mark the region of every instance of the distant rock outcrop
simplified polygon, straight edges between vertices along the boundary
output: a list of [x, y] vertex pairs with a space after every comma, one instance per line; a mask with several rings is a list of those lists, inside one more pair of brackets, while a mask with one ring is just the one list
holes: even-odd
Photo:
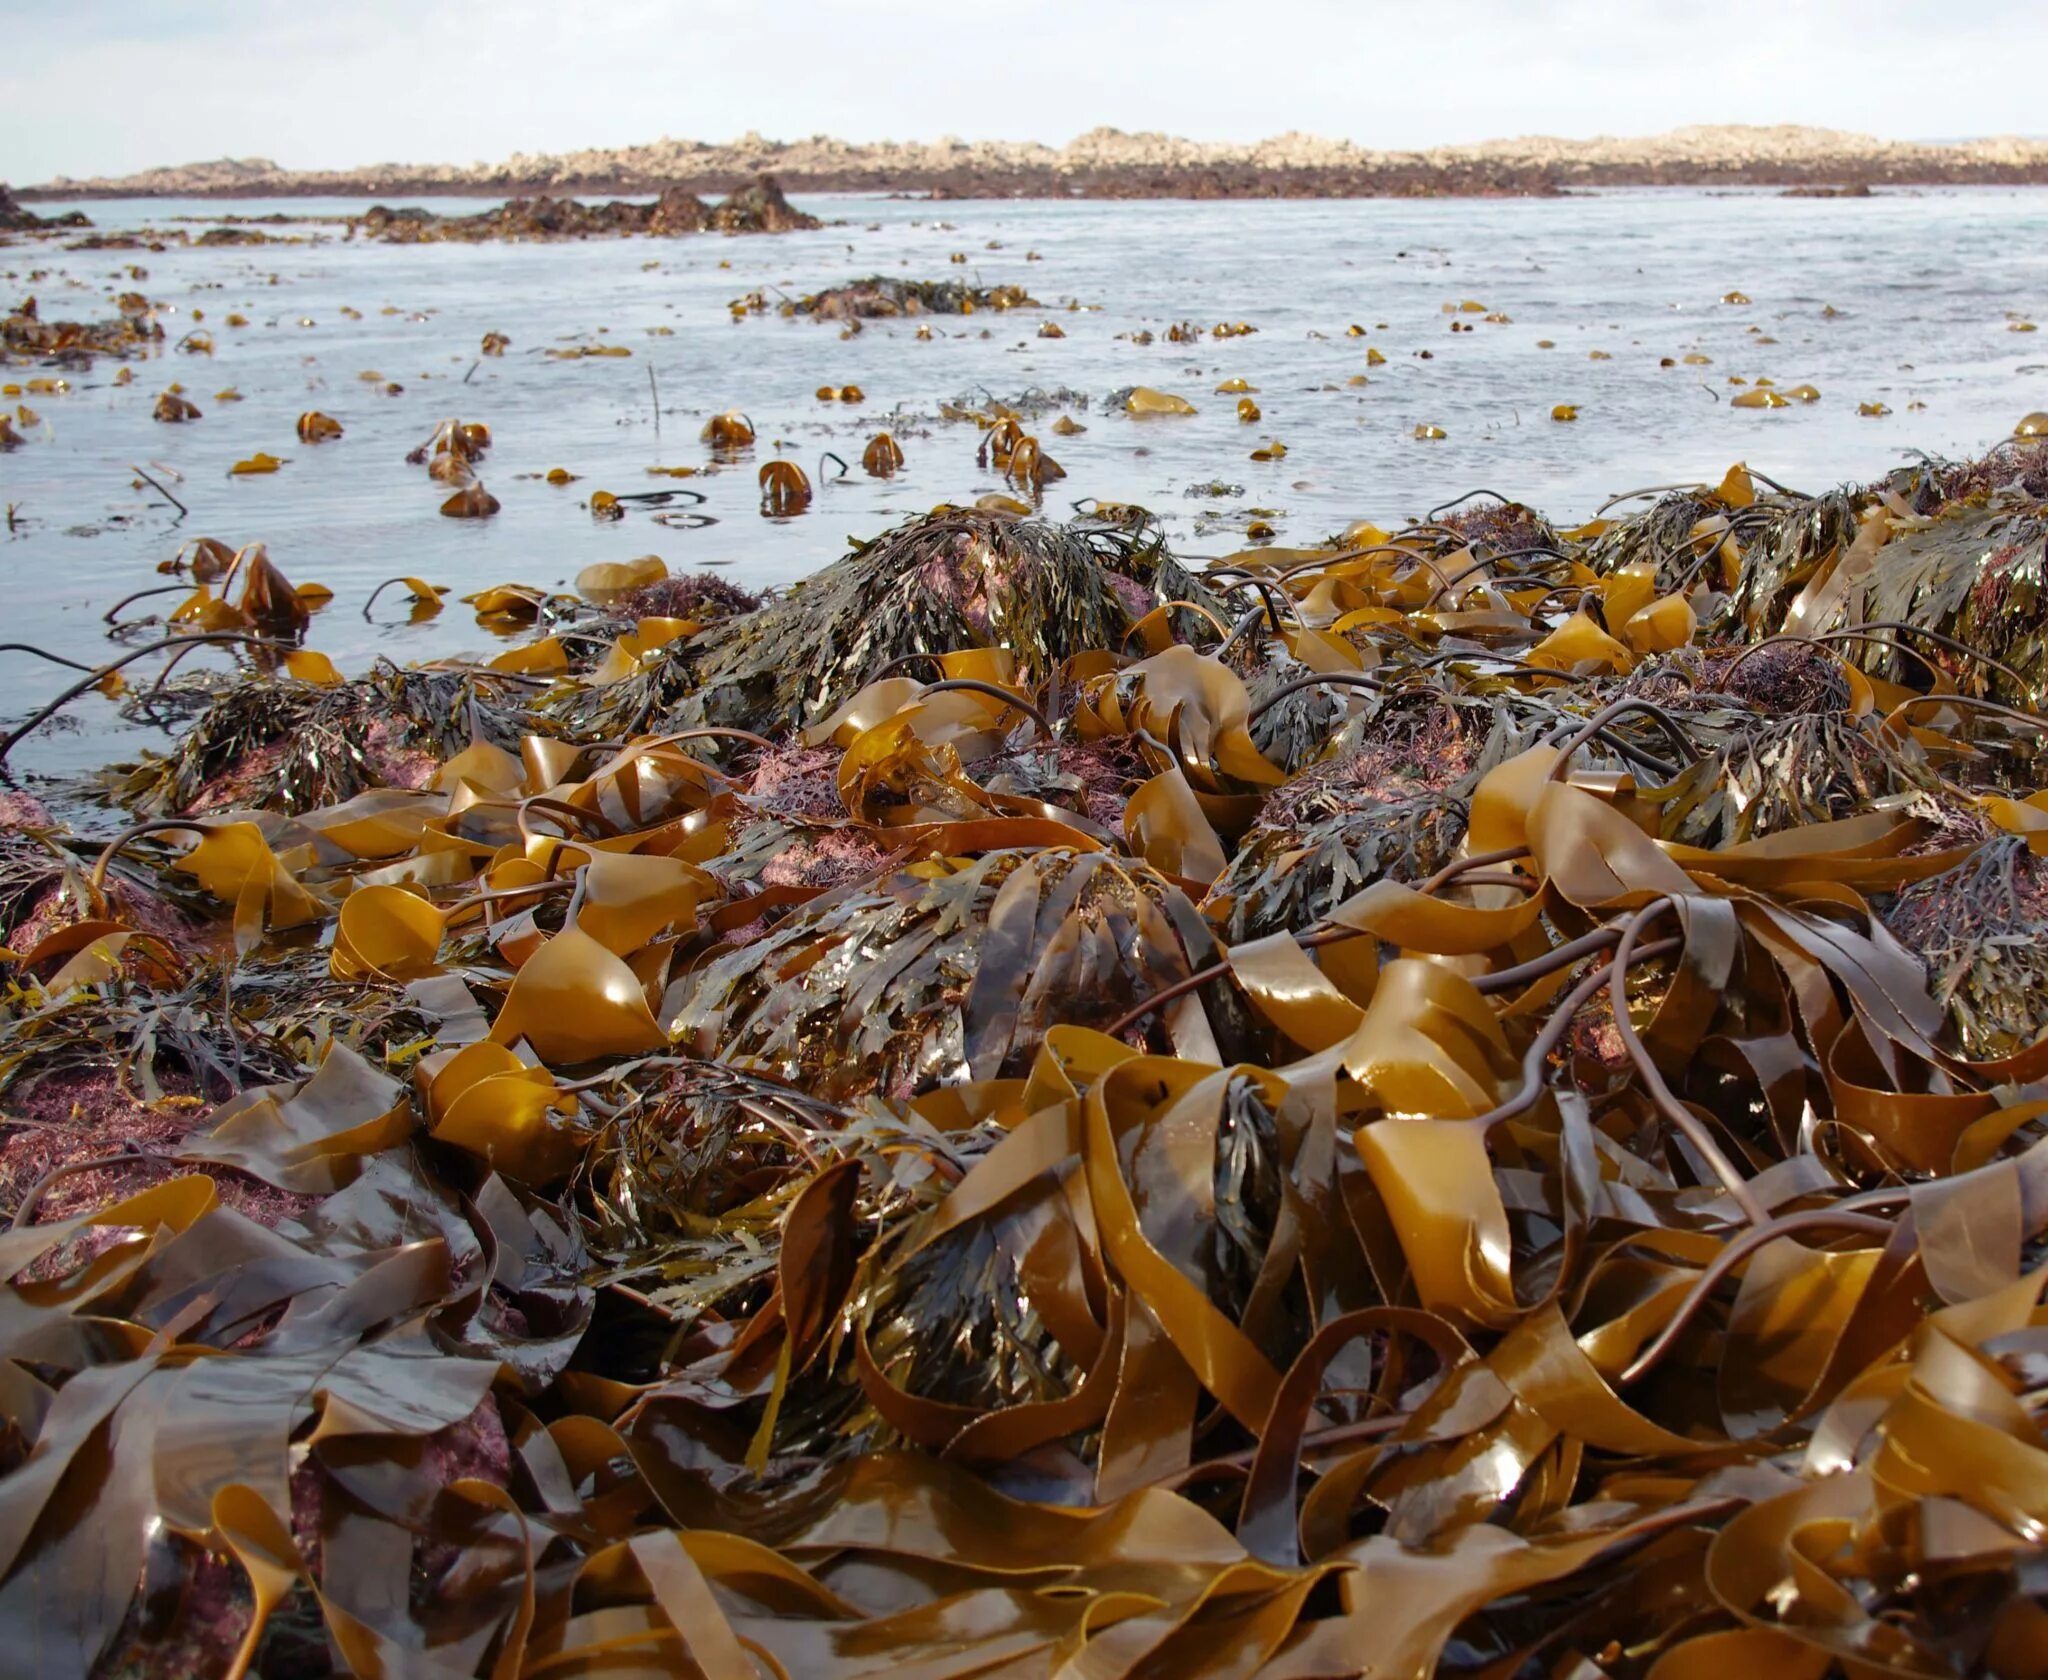
[[81, 212], [73, 212], [54, 218], [43, 218], [23, 208], [7, 185], [0, 181], [0, 232], [43, 231], [68, 228], [89, 228], [92, 224]]
[[693, 194], [731, 193], [764, 218], [777, 214], [760, 178], [772, 176], [812, 191], [918, 191], [940, 196], [1313, 197], [1554, 193], [1580, 186], [1667, 185], [1830, 186], [2048, 182], [2048, 140], [2009, 137], [1944, 143], [1896, 141], [1801, 125], [1690, 126], [1652, 137], [1572, 139], [1525, 137], [1419, 150], [1380, 150], [1294, 132], [1251, 143], [1214, 143], [1100, 127], [1057, 147], [1036, 142], [939, 140], [856, 144], [823, 136], [779, 142], [751, 133], [724, 144], [668, 139], [631, 147], [515, 155], [498, 164], [390, 165], [341, 170], [286, 171], [263, 159], [225, 160], [84, 181], [61, 178], [32, 190], [43, 196], [501, 194], [512, 197], [658, 193], [672, 187]]

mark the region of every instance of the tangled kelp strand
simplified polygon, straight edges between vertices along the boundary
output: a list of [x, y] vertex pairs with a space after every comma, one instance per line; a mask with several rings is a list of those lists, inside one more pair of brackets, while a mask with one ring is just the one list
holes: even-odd
[[[1143, 514], [1100, 508], [1070, 523], [955, 506], [909, 521], [766, 602], [622, 561], [569, 597], [508, 585], [465, 603], [533, 635], [512, 665], [170, 681], [149, 699], [191, 719], [174, 750], [108, 781], [139, 820], [85, 837], [22, 805], [0, 835], [6, 1312], [0, 1320], [0, 1619], [44, 1671], [560, 1673], [1514, 1675], [1589, 1664], [1620, 1680], [1742, 1662], [1777, 1672], [2029, 1673], [2038, 1667], [2040, 1261], [2048, 1198], [2039, 681], [2041, 491], [2027, 445], [1809, 498], [1752, 473], [1641, 494], [1570, 530], [1487, 491], [1311, 549], [1254, 548], [1191, 571]], [[260, 553], [194, 544], [186, 562], [214, 608], [304, 603]], [[452, 420], [419, 452], [456, 484], [488, 435]], [[1014, 462], [1029, 435], [991, 408], [983, 442]]]

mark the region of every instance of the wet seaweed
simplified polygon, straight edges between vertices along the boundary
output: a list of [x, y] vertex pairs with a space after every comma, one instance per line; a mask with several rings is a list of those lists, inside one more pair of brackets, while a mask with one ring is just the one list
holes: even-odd
[[2025, 475], [1938, 465], [1810, 498], [1736, 474], [1569, 532], [1481, 491], [1404, 530], [1190, 566], [1143, 511], [1094, 505], [1069, 523], [951, 506], [900, 526], [769, 601], [628, 568], [584, 605], [508, 587], [472, 604], [533, 631], [500, 668], [382, 666], [351, 682], [266, 641], [254, 673], [142, 691], [180, 742], [108, 782], [143, 821], [80, 834], [28, 799], [0, 807], [0, 1247], [0, 1618], [45, 1673], [1198, 1674], [1683, 1676], [1738, 1662], [1780, 1675], [2026, 1673], [2039, 1669], [2041, 1249], [2048, 1232], [2048, 838], [2037, 705], [2042, 511]]

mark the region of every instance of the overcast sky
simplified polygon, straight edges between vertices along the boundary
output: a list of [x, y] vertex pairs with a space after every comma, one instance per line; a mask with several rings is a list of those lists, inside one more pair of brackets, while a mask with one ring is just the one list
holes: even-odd
[[227, 156], [265, 156], [292, 167], [497, 160], [512, 152], [630, 144], [663, 136], [723, 140], [752, 129], [773, 137], [1066, 139], [1097, 124], [1214, 139], [1253, 139], [1292, 128], [1377, 146], [1412, 147], [1521, 134], [1648, 134], [1689, 122], [1805, 122], [1909, 139], [2040, 132], [2048, 11], [2035, 0], [1635, 0], [1455, 0], [1448, 5], [1321, 0], [782, 0], [782, 4], [556, 0], [350, 0], [323, 6], [231, 0], [0, 0], [0, 179], [22, 183]]

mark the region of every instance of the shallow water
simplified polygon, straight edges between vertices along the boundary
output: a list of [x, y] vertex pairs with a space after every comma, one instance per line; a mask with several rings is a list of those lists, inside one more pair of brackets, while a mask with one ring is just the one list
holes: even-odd
[[[213, 357], [162, 352], [119, 388], [111, 359], [72, 379], [68, 396], [25, 399], [47, 424], [0, 462], [0, 501], [17, 504], [18, 529], [0, 535], [10, 593], [6, 635], [85, 660], [107, 657], [101, 613], [194, 535], [264, 543], [288, 577], [336, 591], [308, 638], [346, 670], [493, 647], [461, 605], [416, 624], [387, 596], [372, 624], [359, 607], [379, 580], [406, 573], [464, 592], [508, 581], [563, 588], [585, 564], [656, 553], [678, 572], [711, 565], [752, 586], [787, 584], [905, 515], [1004, 487], [975, 464], [976, 431], [938, 419], [940, 401], [1070, 387], [1084, 435], [1042, 440], [1068, 472], [1047, 505], [1093, 496], [1154, 507], [1184, 550], [1224, 554], [1260, 509], [1283, 543], [1310, 543], [1361, 517], [1390, 524], [1480, 485], [1573, 520], [1620, 490], [1719, 473], [1739, 458], [1802, 490], [1876, 475], [1909, 451], [1975, 453], [2048, 401], [2048, 336], [2009, 331], [2013, 319], [2048, 320], [2048, 189], [1977, 189], [1815, 202], [1754, 193], [1618, 192], [1556, 200], [1281, 203], [921, 202], [799, 194], [798, 203], [842, 224], [778, 237], [399, 247], [344, 242], [323, 226], [316, 244], [74, 253], [51, 241], [0, 248], [1, 303], [36, 294], [46, 319], [105, 319], [123, 289], [161, 301], [169, 341], [198, 324], [215, 336]], [[849, 341], [831, 324], [728, 316], [727, 301], [758, 288], [799, 295], [875, 272], [1025, 285], [1048, 309], [962, 318], [874, 323]], [[592, 520], [587, 494], [666, 488], [646, 468], [705, 463], [702, 420], [730, 406], [748, 411], [762, 435], [752, 459], [691, 482], [716, 524], [678, 531], [637, 510], [616, 524]], [[827, 448], [856, 463], [863, 440], [885, 426], [904, 444], [903, 473], [823, 484], [809, 514], [781, 522], [759, 516], [754, 469], [779, 439], [814, 478]], [[444, 489], [402, 458], [448, 415], [488, 423], [496, 441], [479, 474], [504, 510], [488, 522], [440, 518]], [[15, 750], [17, 772], [75, 770], [163, 743], [95, 697]], [[346, 215], [359, 202], [82, 204], [102, 231], [234, 214]], [[0, 659], [0, 717], [18, 718], [63, 685], [58, 669], [11, 654]], [[1143, 421], [1100, 410], [1108, 392], [1140, 382], [1188, 396], [1197, 416]], [[1818, 386], [1820, 401], [1767, 412], [1731, 409], [1729, 375]], [[1174, 345], [1163, 335], [1178, 321], [1252, 323], [1254, 336]], [[177, 379], [205, 413], [182, 427], [152, 422], [155, 397]], [[295, 417], [315, 407], [342, 421], [345, 438], [316, 448], [295, 441]], [[134, 464], [171, 468], [187, 519], [132, 483]], [[274, 476], [230, 479], [228, 466], [261, 448], [289, 459]], [[1217, 383], [1249, 380], [1264, 419], [1248, 427]], [[631, 358], [549, 359], [547, 348], [611, 340]], [[853, 383], [868, 394], [860, 408], [818, 402], [816, 387]], [[1468, 298], [1511, 318], [1505, 325], [1442, 310]], [[486, 331], [511, 336], [503, 359], [477, 359]], [[1269, 437], [1289, 446], [1278, 463], [1247, 458]], [[559, 489], [532, 477], [558, 465], [581, 477]], [[405, 386], [397, 397], [357, 378], [368, 370]], [[1242, 494], [1185, 496], [1218, 479]], [[1051, 317], [1067, 337], [1034, 336]]]

